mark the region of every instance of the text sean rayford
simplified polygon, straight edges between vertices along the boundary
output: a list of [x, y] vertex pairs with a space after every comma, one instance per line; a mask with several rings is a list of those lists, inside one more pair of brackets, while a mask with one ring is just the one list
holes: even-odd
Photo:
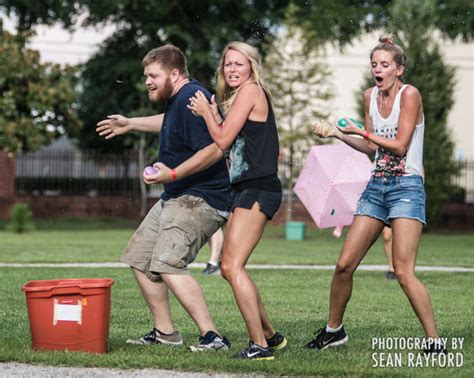
[[[439, 338], [435, 339], [427, 338], [405, 337], [389, 337], [385, 338], [373, 337], [371, 341], [371, 347], [372, 351], [371, 358], [371, 366], [374, 368], [396, 368], [400, 367], [419, 368], [430, 367], [453, 368], [458, 368], [463, 366], [464, 360], [463, 352], [464, 338], [453, 337], [451, 338]], [[447, 349], [447, 353], [423, 353], [423, 350], [427, 349], [434, 343], [436, 349], [444, 347]]]

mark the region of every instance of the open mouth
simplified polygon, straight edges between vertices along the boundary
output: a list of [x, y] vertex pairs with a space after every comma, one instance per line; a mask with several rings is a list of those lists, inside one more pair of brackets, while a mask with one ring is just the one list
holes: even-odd
[[380, 85], [382, 84], [383, 80], [384, 79], [380, 76], [375, 76], [374, 78], [377, 84]]

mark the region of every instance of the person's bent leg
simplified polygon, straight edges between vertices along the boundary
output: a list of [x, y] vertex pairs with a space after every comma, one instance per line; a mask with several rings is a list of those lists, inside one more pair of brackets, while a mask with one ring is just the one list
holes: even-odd
[[199, 284], [192, 276], [188, 275], [169, 274], [163, 273], [162, 277], [164, 281], [183, 307], [191, 317], [198, 327], [201, 335], [203, 335], [209, 331], [213, 331], [217, 333], [217, 329], [213, 321], [206, 302], [204, 296], [203, 292]]
[[399, 284], [407, 296], [412, 307], [421, 323], [427, 337], [438, 338], [432, 306], [429, 294], [426, 288], [416, 276], [415, 269], [416, 257], [420, 238], [422, 230], [422, 223], [414, 219], [400, 218], [392, 220], [393, 244], [393, 252], [394, 268]]
[[164, 204], [162, 219], [163, 226], [160, 232], [160, 242], [156, 245], [150, 265], [150, 272], [159, 273], [166, 284], [197, 325], [201, 336], [205, 335], [208, 331], [216, 332], [216, 327], [212, 319], [202, 290], [197, 281], [192, 277], [187, 269], [187, 265], [194, 261], [199, 250], [208, 240], [223, 224], [225, 220], [218, 211], [207, 204], [204, 199], [190, 195], [186, 195], [173, 199], [168, 200]]
[[170, 334], [175, 331], [171, 316], [168, 294], [168, 286], [163, 282], [153, 282], [141, 271], [132, 268], [132, 270], [136, 279], [142, 294], [152, 314], [154, 322], [154, 327], [163, 333]]
[[312, 340], [306, 344], [307, 348], [319, 350], [341, 345], [348, 341], [348, 337], [343, 327], [343, 318], [347, 304], [352, 294], [353, 274], [371, 246], [378, 237], [384, 226], [383, 222], [374, 218], [357, 215], [354, 219], [345, 241], [333, 276], [330, 295], [330, 301], [329, 318], [327, 326], [320, 329]]
[[226, 234], [222, 259], [221, 272], [225, 279], [230, 283], [240, 311], [246, 324], [249, 335], [251, 341], [263, 347], [268, 347], [264, 332], [264, 327], [269, 335], [274, 332], [262, 302], [257, 288], [245, 269], [245, 265], [253, 250], [260, 239], [267, 220], [266, 215], [259, 210], [260, 206], [256, 201], [252, 209], [236, 208], [227, 226]]
[[178, 332], [174, 331], [174, 326], [171, 317], [168, 298], [168, 289], [161, 279], [159, 275], [154, 275], [149, 272], [150, 261], [159, 236], [163, 206], [163, 202], [159, 201], [150, 211], [132, 236], [122, 254], [121, 261], [130, 266], [143, 296], [152, 314], [154, 327], [152, 331], [142, 337], [134, 339], [128, 339], [126, 343], [143, 345], [146, 344], [161, 344], [182, 345], [182, 337]]
[[341, 326], [346, 306], [352, 294], [353, 278], [353, 274], [366, 254], [369, 249], [378, 237], [384, 226], [383, 222], [371, 217], [363, 216], [355, 216], [354, 220], [349, 230], [336, 266], [331, 285], [329, 318], [328, 327], [335, 329]]

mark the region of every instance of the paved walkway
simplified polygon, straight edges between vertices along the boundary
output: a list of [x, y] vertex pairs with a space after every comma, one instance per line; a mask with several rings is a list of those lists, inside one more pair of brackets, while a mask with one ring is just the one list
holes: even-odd
[[[0, 263], [0, 267], [33, 267], [56, 268], [123, 268], [129, 268], [126, 264], [115, 262], [106, 262], [104, 263]], [[246, 266], [249, 269], [256, 269], [267, 270], [271, 269], [280, 270], [335, 270], [335, 265], [307, 265], [285, 264], [281, 265], [261, 264], [250, 264]], [[474, 272], [474, 268], [439, 266], [417, 266], [416, 271], [450, 272]], [[387, 265], [360, 265], [357, 270], [374, 271], [387, 271]], [[204, 268], [207, 264], [199, 263], [194, 263], [189, 265], [190, 268]]]
[[150, 368], [144, 369], [124, 369], [102, 368], [68, 367], [63, 367], [39, 365], [32, 365], [21, 363], [9, 362], [7, 363], [0, 363], [0, 376], [7, 377], [56, 377], [60, 378], [67, 377], [125, 377], [147, 377], [165, 378], [169, 377], [186, 378], [237, 378], [239, 377], [264, 378], [264, 375], [249, 375], [221, 373], [203, 373], [183, 372]]

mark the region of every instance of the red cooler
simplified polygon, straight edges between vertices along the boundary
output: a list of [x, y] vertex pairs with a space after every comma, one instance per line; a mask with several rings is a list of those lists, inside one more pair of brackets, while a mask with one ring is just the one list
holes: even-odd
[[37, 349], [56, 350], [81, 351], [96, 353], [107, 353], [107, 349], [110, 319], [111, 287], [115, 282], [111, 279], [86, 279], [39, 280], [26, 283], [22, 288], [26, 296], [33, 348]]

